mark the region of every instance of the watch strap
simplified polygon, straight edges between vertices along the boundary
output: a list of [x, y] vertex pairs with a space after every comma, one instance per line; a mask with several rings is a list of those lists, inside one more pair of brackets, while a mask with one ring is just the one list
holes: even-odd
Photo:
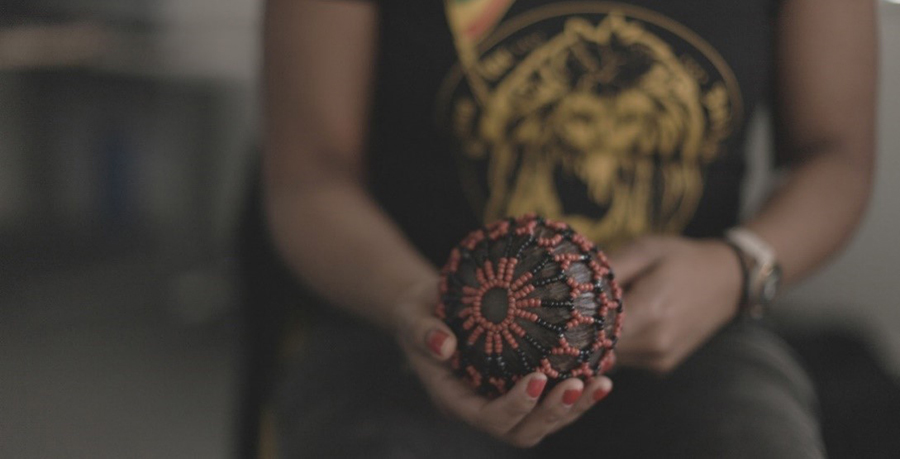
[[745, 311], [749, 306], [750, 269], [747, 262], [746, 257], [742, 249], [728, 238], [724, 238], [722, 241], [735, 253], [741, 272], [741, 290], [738, 308], [739, 312]]
[[738, 227], [730, 229], [726, 233], [726, 239], [738, 246], [742, 252], [751, 257], [756, 265], [775, 264], [776, 258], [773, 248], [761, 239], [753, 232], [745, 228]]
[[771, 276], [773, 271], [778, 271], [778, 262], [773, 248], [749, 229], [739, 227], [728, 230], [724, 237], [741, 255], [745, 272], [745, 292], [743, 310], [749, 310], [752, 316], [761, 316], [768, 305], [769, 298], [762, 293], [767, 284], [767, 276]]

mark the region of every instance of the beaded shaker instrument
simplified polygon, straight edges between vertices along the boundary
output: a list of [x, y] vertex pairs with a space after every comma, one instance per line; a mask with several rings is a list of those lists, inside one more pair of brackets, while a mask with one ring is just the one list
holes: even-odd
[[435, 314], [446, 322], [458, 338], [458, 347], [451, 360], [454, 370], [482, 394], [493, 398], [507, 392], [519, 379], [535, 370], [548, 376], [548, 388], [569, 377], [577, 377], [587, 382], [609, 369], [615, 361], [614, 348], [622, 326], [622, 291], [617, 284], [605, 256], [594, 244], [565, 224], [530, 215], [499, 221], [471, 233], [453, 250], [441, 273], [440, 298]]

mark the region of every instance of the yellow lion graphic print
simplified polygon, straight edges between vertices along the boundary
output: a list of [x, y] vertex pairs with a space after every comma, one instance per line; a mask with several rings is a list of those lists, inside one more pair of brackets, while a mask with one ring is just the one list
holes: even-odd
[[[722, 141], [730, 133], [739, 97], [730, 72], [709, 46], [696, 46], [681, 38], [681, 55], [672, 46], [671, 37], [693, 36], [673, 23], [635, 19], [635, 13], [604, 4], [601, 14], [564, 14], [559, 5], [545, 9], [545, 18], [558, 24], [558, 34], [547, 37], [547, 30], [555, 30], [536, 18], [528, 25], [496, 29], [507, 36], [477, 41], [456, 32], [460, 61], [460, 79], [448, 78], [448, 93], [443, 103], [459, 145], [461, 173], [468, 188], [476, 190], [470, 199], [486, 221], [531, 212], [566, 221], [594, 240], [611, 247], [642, 234], [681, 231], [693, 215], [703, 191], [703, 167], [716, 158]], [[669, 32], [669, 42], [653, 32]]]

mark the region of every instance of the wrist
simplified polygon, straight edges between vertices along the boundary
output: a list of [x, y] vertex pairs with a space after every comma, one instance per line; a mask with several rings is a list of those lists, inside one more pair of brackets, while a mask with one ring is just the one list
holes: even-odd
[[749, 286], [748, 284], [749, 276], [749, 270], [743, 258], [744, 256], [740, 248], [728, 239], [721, 239], [720, 242], [729, 250], [733, 262], [736, 263], [739, 269], [740, 283], [739, 295], [736, 307], [737, 312], [743, 311], [746, 306]]
[[743, 301], [745, 296], [746, 282], [745, 270], [739, 254], [727, 240], [719, 239], [711, 239], [709, 242], [716, 255], [715, 269], [722, 276], [720, 281], [727, 290], [728, 300], [725, 302], [735, 315], [742, 310]]

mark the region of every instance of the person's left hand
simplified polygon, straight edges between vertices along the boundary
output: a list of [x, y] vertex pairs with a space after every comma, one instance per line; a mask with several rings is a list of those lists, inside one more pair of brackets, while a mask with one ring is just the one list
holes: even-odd
[[616, 352], [620, 365], [644, 368], [657, 373], [666, 373], [674, 369], [719, 329], [736, 315], [742, 287], [742, 273], [737, 256], [727, 244], [718, 240], [693, 240], [681, 237], [654, 237], [643, 237], [610, 255], [609, 260], [618, 282], [625, 290], [624, 300], [626, 316]]

